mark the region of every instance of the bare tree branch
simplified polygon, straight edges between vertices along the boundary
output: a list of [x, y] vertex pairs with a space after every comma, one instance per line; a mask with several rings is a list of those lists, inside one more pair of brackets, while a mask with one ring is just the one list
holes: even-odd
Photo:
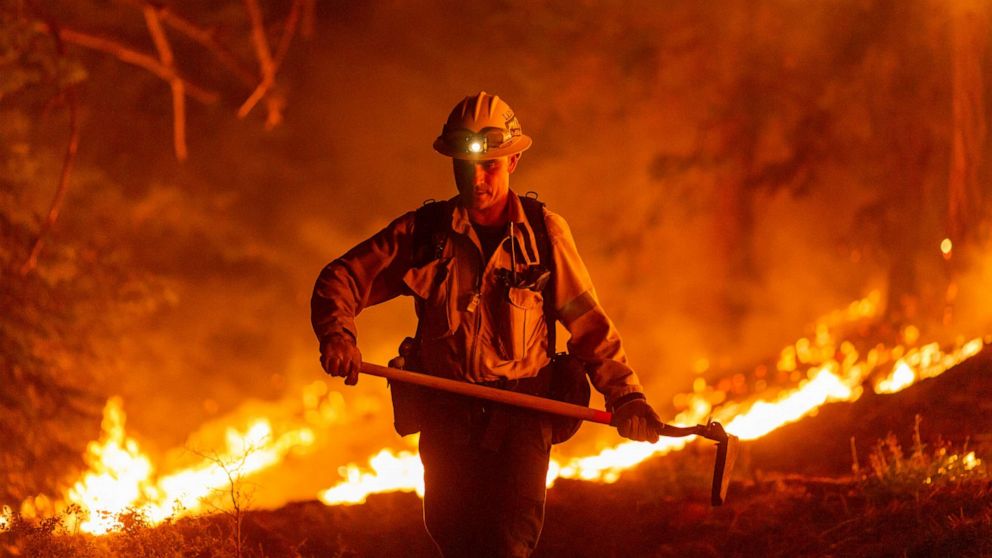
[[[79, 141], [78, 108], [78, 99], [74, 84], [67, 84], [64, 91], [69, 113], [69, 140], [64, 157], [58, 185], [46, 218], [27, 258], [19, 269], [20, 276], [25, 276], [35, 268], [46, 237], [50, 232], [57, 220], [68, 189], [70, 177], [78, 149]], [[65, 50], [60, 31], [54, 22], [50, 21], [44, 25], [53, 38], [59, 56], [64, 55]]]
[[[273, 76], [277, 73], [288, 52], [295, 31], [298, 26], [301, 16], [305, 9], [305, 0], [295, 0], [293, 5], [284, 25], [284, 30], [277, 49], [274, 61]], [[267, 113], [265, 128], [270, 130], [282, 123], [282, 112], [285, 106], [285, 100], [274, 87], [270, 87], [265, 97]]]
[[260, 68], [260, 74], [264, 76], [272, 74], [273, 66], [273, 62], [271, 52], [265, 32], [263, 15], [257, 0], [244, 0], [245, 5], [252, 27], [252, 43], [258, 59]]
[[275, 68], [271, 52], [265, 32], [262, 14], [257, 0], [243, 0], [252, 26], [252, 42], [259, 64], [261, 79], [259, 84], [248, 98], [241, 106], [238, 111], [238, 118], [244, 118], [265, 94], [274, 83], [275, 77]]
[[246, 65], [226, 47], [217, 40], [212, 29], [205, 28], [197, 24], [178, 12], [172, 7], [147, 0], [121, 0], [129, 4], [144, 9], [149, 7], [155, 10], [161, 21], [205, 48], [212, 54], [241, 81], [249, 86], [255, 83], [256, 77]]
[[186, 95], [184, 83], [180, 80], [174, 80], [170, 83], [172, 92], [174, 121], [174, 149], [178, 160], [185, 161], [188, 155], [186, 136], [186, 105], [185, 101]]
[[[182, 80], [177, 77], [170, 80], [171, 91], [172, 89], [174, 124], [174, 150], [178, 161], [185, 161], [188, 155], [186, 140], [185, 86]], [[163, 29], [156, 9], [150, 5], [144, 7], [143, 11], [148, 29], [153, 39], [161, 61], [163, 65], [175, 74], [175, 65], [173, 52]]]
[[[173, 69], [165, 66], [151, 55], [135, 49], [113, 39], [63, 27], [59, 27], [58, 32], [60, 39], [66, 42], [107, 53], [124, 62], [144, 68], [164, 80], [170, 82], [174, 79], [178, 79], [183, 82], [188, 94], [195, 99], [206, 104], [216, 102], [219, 96], [216, 92], [197, 85], [180, 75]], [[46, 29], [46, 24], [40, 22], [36, 25], [39, 30]]]
[[286, 55], [305, 8], [304, 0], [294, 0], [293, 4], [285, 22], [282, 35], [274, 57], [270, 55], [260, 11], [255, 0], [245, 0], [247, 9], [251, 18], [253, 27], [253, 40], [255, 44], [262, 74], [262, 79], [255, 89], [239, 110], [238, 116], [243, 119], [262, 98], [266, 99], [267, 114], [266, 123], [266, 128], [270, 130], [282, 122], [282, 112], [285, 102], [281, 96], [273, 93], [275, 82], [275, 76]]
[[[123, 62], [143, 68], [169, 83], [173, 102], [173, 141], [176, 156], [181, 162], [188, 157], [186, 126], [186, 95], [206, 104], [217, 102], [219, 96], [217, 92], [198, 85], [181, 75], [176, 68], [175, 57], [162, 25], [166, 24], [203, 46], [245, 83], [254, 83], [253, 76], [232, 53], [217, 41], [212, 30], [202, 27], [154, 0], [119, 0], [142, 8], [148, 30], [156, 47], [158, 58], [113, 38], [57, 25], [42, 14], [34, 25], [35, 29], [52, 35], [61, 56], [66, 42], [108, 54]], [[267, 110], [266, 128], [272, 128], [281, 122], [285, 99], [275, 89], [275, 75], [285, 58], [297, 28], [302, 25], [304, 37], [313, 34], [316, 0], [294, 0], [285, 22], [274, 57], [267, 40], [262, 12], [258, 0], [244, 0], [252, 29], [252, 41], [259, 63], [261, 79], [251, 94], [239, 109], [238, 116], [243, 119], [259, 101], [265, 99]], [[79, 145], [78, 98], [74, 85], [66, 85], [61, 96], [68, 105], [70, 135], [57, 188], [45, 220], [27, 257], [18, 270], [21, 275], [27, 275], [35, 268], [45, 240], [57, 220], [69, 186], [69, 180]]]
[[315, 14], [316, 0], [304, 0], [304, 9], [301, 34], [305, 39], [309, 39], [313, 37], [315, 30], [315, 22], [316, 16]]
[[273, 60], [273, 75], [278, 72], [285, 58], [301, 17], [304, 10], [304, 0], [294, 0], [289, 13], [283, 27], [283, 32]]

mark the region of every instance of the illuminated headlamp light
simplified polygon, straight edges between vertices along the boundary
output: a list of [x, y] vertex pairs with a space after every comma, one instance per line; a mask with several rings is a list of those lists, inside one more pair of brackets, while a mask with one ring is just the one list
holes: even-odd
[[517, 136], [521, 136], [521, 130], [515, 119], [508, 123], [510, 129], [494, 128], [487, 128], [477, 133], [461, 130], [446, 134], [445, 141], [451, 146], [461, 151], [475, 155], [480, 155], [506, 146]]

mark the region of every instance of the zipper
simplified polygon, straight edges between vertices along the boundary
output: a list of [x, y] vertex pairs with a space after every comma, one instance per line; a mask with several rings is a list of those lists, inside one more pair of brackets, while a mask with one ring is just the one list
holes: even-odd
[[[483, 278], [491, 262], [507, 239], [505, 237], [497, 246], [490, 260], [486, 261], [480, 245], [475, 252], [479, 255], [480, 269], [476, 279], [475, 291], [469, 307], [476, 306], [476, 319], [474, 336], [469, 363], [469, 374], [473, 377], [479, 377], [480, 362], [480, 357], [478, 349], [481, 335], [482, 315], [481, 293], [483, 284]], [[515, 265], [515, 251], [513, 233], [513, 222], [510, 220], [508, 237], [511, 242], [511, 254]], [[516, 272], [514, 264], [512, 271], [514, 278]]]
[[480, 264], [479, 272], [477, 275], [475, 289], [470, 306], [475, 308], [474, 312], [476, 318], [473, 342], [468, 364], [470, 378], [477, 378], [479, 366], [478, 349], [481, 333], [482, 315], [481, 294], [483, 279], [487, 266], [481, 248], [477, 248], [477, 253]]
[[516, 277], [515, 238], [514, 235], [514, 223], [510, 220], [509, 227], [510, 250], [511, 254], [511, 286], [517, 286]]

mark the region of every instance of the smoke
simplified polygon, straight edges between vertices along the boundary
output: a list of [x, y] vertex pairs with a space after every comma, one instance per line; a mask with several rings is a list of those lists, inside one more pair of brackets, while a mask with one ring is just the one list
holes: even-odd
[[[447, 198], [455, 193], [449, 161], [430, 150], [451, 105], [480, 89], [502, 96], [516, 111], [525, 132], [536, 140], [510, 181], [516, 192], [534, 191], [569, 222], [605, 309], [618, 325], [632, 363], [659, 409], [669, 409], [672, 395], [689, 389], [703, 359], [720, 371], [741, 369], [771, 357], [806, 331], [812, 320], [885, 284], [887, 261], [878, 255], [878, 241], [859, 228], [866, 209], [900, 188], [879, 185], [886, 171], [876, 154], [886, 149], [866, 121], [865, 94], [888, 44], [867, 30], [884, 9], [852, 2], [848, 14], [783, 2], [752, 9], [744, 1], [722, 9], [693, 2], [576, 8], [572, 3], [503, 2], [477, 9], [457, 2], [361, 6], [320, 4], [318, 37], [294, 47], [279, 78], [289, 100], [284, 125], [269, 134], [222, 111], [195, 109], [190, 119], [190, 162], [175, 171], [165, 132], [131, 147], [136, 161], [119, 158], [120, 145], [136, 135], [100, 101], [83, 138], [91, 147], [85, 163], [103, 167], [121, 186], [134, 227], [136, 262], [161, 274], [167, 295], [122, 356], [128, 370], [112, 383], [126, 398], [131, 427], [162, 448], [179, 447], [199, 425], [226, 422], [269, 405], [291, 405], [303, 387], [322, 377], [308, 320], [310, 289], [322, 265], [428, 198]], [[391, 434], [387, 393], [380, 381], [365, 378], [354, 390], [329, 380], [347, 401], [379, 402], [347, 407], [360, 416], [325, 434], [335, 441], [297, 465], [302, 485], [290, 491], [295, 498], [332, 483], [336, 467], [398, 442]], [[369, 310], [358, 319], [360, 346], [367, 361], [385, 363], [415, 326], [411, 302], [405, 298]], [[984, 289], [992, 275], [989, 251], [960, 256], [976, 269], [958, 282], [958, 320], [981, 327], [992, 309]], [[100, 91], [118, 102], [157, 98], [144, 117], [169, 122], [165, 91]], [[608, 430], [588, 428], [576, 449], [613, 440]], [[92, 87], [108, 88], [113, 67], [95, 71]], [[934, 101], [913, 108], [941, 118], [947, 107]], [[845, 35], [837, 32], [862, 15], [868, 22]], [[939, 156], [922, 173], [939, 174]]]

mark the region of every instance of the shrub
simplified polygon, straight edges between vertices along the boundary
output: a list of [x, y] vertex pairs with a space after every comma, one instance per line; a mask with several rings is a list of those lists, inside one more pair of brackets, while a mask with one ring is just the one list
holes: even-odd
[[868, 497], [886, 498], [912, 496], [917, 499], [924, 493], [930, 493], [948, 487], [960, 488], [964, 483], [990, 481], [989, 468], [976, 455], [975, 451], [969, 451], [967, 443], [959, 450], [955, 450], [949, 443], [939, 439], [930, 448], [922, 442], [920, 431], [921, 417], [917, 415], [914, 423], [912, 448], [907, 456], [895, 434], [889, 433], [884, 439], [878, 440], [868, 459], [868, 471], [863, 473], [855, 458], [854, 471]]

